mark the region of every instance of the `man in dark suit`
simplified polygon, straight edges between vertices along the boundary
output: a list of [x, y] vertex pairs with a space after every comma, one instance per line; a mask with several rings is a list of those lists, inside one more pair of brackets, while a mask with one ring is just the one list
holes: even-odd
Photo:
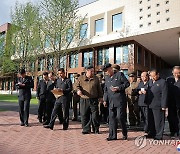
[[48, 125], [50, 121], [51, 116], [54, 105], [56, 99], [54, 95], [51, 91], [52, 90], [55, 88], [56, 83], [55, 74], [52, 72], [51, 71], [48, 75], [49, 80], [47, 84], [47, 88], [46, 99], [46, 119], [45, 123], [42, 124], [44, 125]]
[[167, 85], [166, 81], [164, 79], [160, 78], [159, 73], [156, 69], [154, 69], [150, 71], [151, 81], [150, 79], [149, 83], [148, 100], [150, 105], [149, 106], [152, 111], [149, 116], [151, 119], [148, 120], [152, 123], [150, 123], [150, 133], [155, 140], [161, 140], [163, 136], [164, 127], [165, 123], [165, 114], [167, 107], [167, 96], [168, 92]]
[[172, 72], [173, 76], [167, 78], [168, 90], [168, 116], [169, 126], [171, 134], [170, 133], [171, 137], [179, 136], [179, 130], [180, 112], [180, 66], [174, 66]]
[[60, 68], [58, 71], [59, 79], [57, 81], [56, 86], [56, 90], [63, 93], [63, 95], [57, 98], [51, 115], [51, 119], [49, 124], [43, 127], [47, 128], [51, 128], [49, 129], [53, 130], [55, 121], [58, 113], [61, 111], [59, 110], [63, 110], [63, 130], [67, 130], [69, 125], [69, 115], [70, 99], [70, 94], [72, 90], [72, 83], [70, 79], [66, 77], [65, 72], [63, 68]]
[[47, 93], [47, 85], [49, 80], [48, 77], [48, 72], [44, 72], [43, 75], [43, 79], [39, 81], [37, 89], [37, 98], [39, 101], [38, 116], [39, 121], [41, 124], [43, 119], [44, 123], [46, 119], [45, 115], [46, 117], [46, 112], [45, 114], [46, 109]]
[[147, 92], [149, 84], [148, 83], [149, 78], [148, 73], [149, 72], [142, 72], [141, 75], [141, 82], [138, 84], [137, 91], [139, 95], [138, 100], [138, 106], [140, 106], [140, 109], [142, 116], [141, 116], [144, 123], [144, 129], [145, 133], [148, 133], [148, 123], [149, 125], [148, 118], [148, 109], [149, 111], [148, 103]]
[[125, 89], [130, 85], [128, 81], [122, 72], [120, 72], [114, 73], [113, 69], [111, 66], [111, 64], [105, 64], [102, 68], [102, 70], [106, 72], [108, 76], [105, 79], [104, 98], [104, 104], [106, 107], [107, 103], [107, 99], [109, 102], [109, 137], [106, 139], [109, 141], [113, 140], [117, 140], [117, 131], [118, 123], [116, 122], [120, 122], [121, 123], [123, 138], [123, 140], [127, 140], [127, 136], [126, 119], [125, 117], [126, 113], [126, 108], [127, 104], [126, 100]]
[[19, 73], [20, 77], [18, 79], [18, 83], [16, 85], [19, 91], [18, 97], [19, 103], [19, 112], [21, 124], [21, 126], [25, 126], [28, 127], [29, 125], [28, 126], [29, 110], [30, 106], [31, 92], [31, 88], [35, 87], [34, 86], [34, 84], [32, 78], [33, 77], [27, 76], [26, 75], [25, 69], [21, 69], [20, 74]]

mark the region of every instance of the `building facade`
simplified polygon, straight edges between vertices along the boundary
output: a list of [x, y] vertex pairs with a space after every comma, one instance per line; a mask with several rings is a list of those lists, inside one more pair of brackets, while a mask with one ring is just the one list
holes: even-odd
[[[84, 66], [91, 64], [95, 67], [95, 73], [102, 73], [100, 67], [106, 63], [118, 64], [126, 76], [129, 71], [136, 71], [138, 76], [143, 71], [147, 71], [152, 68], [157, 68], [161, 70], [165, 70], [171, 66], [180, 64], [180, 19], [178, 15], [180, 14], [180, 0], [124, 0], [120, 1], [114, 0], [98, 0], [79, 8], [79, 15], [86, 16], [86, 18], [83, 23], [79, 38], [85, 31], [85, 38], [80, 47], [71, 49], [72, 53], [58, 58], [58, 67], [64, 67], [68, 75], [73, 81], [73, 74], [77, 73], [82, 74], [84, 73]], [[35, 90], [38, 79], [42, 78], [42, 71], [55, 71], [58, 69], [54, 67], [54, 57], [50, 55], [46, 58], [41, 54], [36, 61], [28, 65], [29, 74], [33, 76], [35, 84]], [[0, 89], [5, 90], [2, 86], [2, 79]]]

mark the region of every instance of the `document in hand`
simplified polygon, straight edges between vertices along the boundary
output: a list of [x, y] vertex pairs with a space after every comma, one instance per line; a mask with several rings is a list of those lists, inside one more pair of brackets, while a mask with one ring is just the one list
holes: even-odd
[[56, 89], [50, 91], [54, 94], [54, 96], [57, 98], [63, 95], [63, 92], [61, 91], [59, 91]]

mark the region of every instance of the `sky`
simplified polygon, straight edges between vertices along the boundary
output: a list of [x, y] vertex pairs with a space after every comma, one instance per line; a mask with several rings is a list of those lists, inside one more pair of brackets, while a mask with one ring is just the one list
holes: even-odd
[[[42, 0], [0, 0], [1, 1], [0, 8], [0, 25], [4, 24], [8, 22], [11, 22], [11, 10], [15, 5], [16, 1], [18, 1], [18, 3], [22, 3], [22, 4], [27, 2], [31, 2], [35, 3], [35, 4], [40, 2]], [[79, 5], [81, 6], [94, 1], [96, 0], [79, 0]]]

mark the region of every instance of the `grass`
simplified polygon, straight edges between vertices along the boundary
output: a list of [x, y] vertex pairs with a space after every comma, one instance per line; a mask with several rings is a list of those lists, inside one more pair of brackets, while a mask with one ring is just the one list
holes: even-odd
[[[18, 103], [18, 97], [15, 95], [14, 95], [0, 94], [0, 102], [5, 102]], [[34, 97], [32, 97], [31, 102], [31, 104], [38, 104], [38, 100]]]

